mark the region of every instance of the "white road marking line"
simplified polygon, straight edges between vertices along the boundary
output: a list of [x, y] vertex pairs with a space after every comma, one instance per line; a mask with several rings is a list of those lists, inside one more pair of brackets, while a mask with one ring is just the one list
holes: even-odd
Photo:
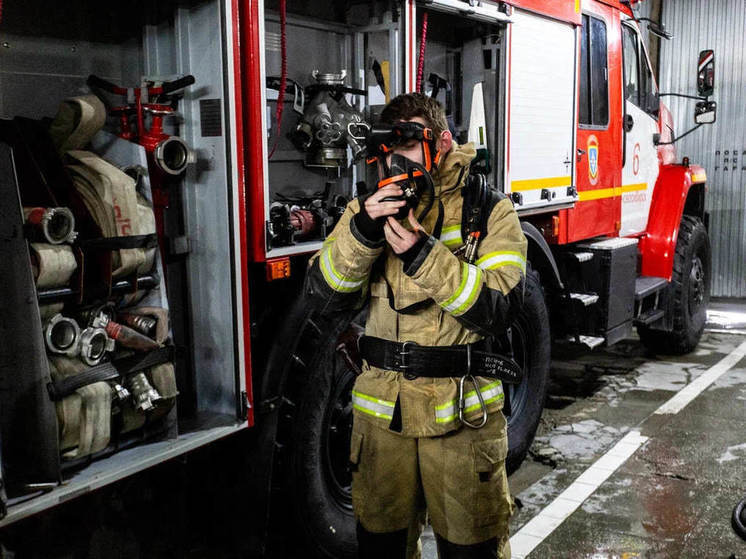
[[[573, 483], [510, 538], [511, 554], [514, 559], [523, 559], [540, 544], [614, 473], [621, 465], [625, 463], [648, 438], [641, 435], [639, 431], [630, 431], [607, 452], [580, 475]], [[746, 354], [746, 341], [729, 354], [661, 405], [653, 414], [676, 414], [719, 378], [739, 362]]]
[[654, 412], [656, 414], [676, 414], [691, 402], [702, 392], [741, 360], [746, 354], [746, 343], [745, 341], [732, 352], [677, 393]]
[[553, 501], [519, 530], [510, 540], [511, 550], [511, 556], [515, 559], [522, 559], [532, 551], [578, 508], [604, 481], [614, 473], [648, 438], [643, 436], [637, 431], [630, 431], [597, 461], [593, 464]]

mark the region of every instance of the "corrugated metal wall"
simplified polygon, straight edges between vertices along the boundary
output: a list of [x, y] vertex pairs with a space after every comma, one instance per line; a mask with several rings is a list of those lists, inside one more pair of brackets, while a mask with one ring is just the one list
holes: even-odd
[[[660, 88], [662, 92], [676, 92], [696, 95], [696, 71], [698, 52], [704, 49], [713, 49], [715, 53], [715, 90], [713, 98], [718, 104], [717, 123], [705, 125], [676, 144], [679, 157], [686, 156], [705, 167], [708, 179], [707, 209], [710, 213], [710, 234], [713, 257], [712, 296], [746, 298], [746, 53], [746, 0], [663, 0], [662, 19], [666, 29], [675, 35], [671, 41], [661, 41], [660, 64]], [[694, 101], [666, 96], [665, 101], [674, 114], [675, 130], [678, 135], [694, 126]]]

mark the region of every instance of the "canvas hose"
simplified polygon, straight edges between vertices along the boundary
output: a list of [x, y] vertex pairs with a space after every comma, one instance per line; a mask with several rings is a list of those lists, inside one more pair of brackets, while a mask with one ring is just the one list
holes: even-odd
[[71, 245], [54, 245], [42, 243], [30, 243], [32, 269], [37, 289], [53, 288], [68, 285], [71, 278], [77, 268], [77, 264]]
[[58, 149], [62, 153], [76, 149], [80, 149], [87, 145], [95, 134], [103, 127], [106, 119], [106, 109], [102, 101], [94, 94], [87, 95], [70, 98], [61, 103], [56, 116], [49, 128], [49, 133]]
[[[68, 167], [71, 173], [75, 187], [92, 217], [101, 230], [104, 237], [115, 237], [154, 234], [156, 230], [155, 218], [152, 208], [145, 198], [136, 192], [135, 181], [125, 173], [91, 152], [73, 150], [67, 153], [72, 162]], [[150, 248], [121, 249], [114, 251], [112, 277], [117, 278], [126, 276], [133, 273], [144, 274], [153, 269], [156, 247]]]
[[[97, 382], [79, 388], [72, 394], [56, 403], [59, 431], [60, 448], [63, 458], [70, 459], [82, 457], [101, 451], [108, 446], [111, 435], [111, 412], [112, 390], [107, 382]], [[50, 372], [54, 381], [76, 375], [88, 367], [77, 358], [63, 357], [49, 357]]]

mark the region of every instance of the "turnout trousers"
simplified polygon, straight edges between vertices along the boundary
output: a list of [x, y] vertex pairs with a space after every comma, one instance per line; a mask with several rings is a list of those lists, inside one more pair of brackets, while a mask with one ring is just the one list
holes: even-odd
[[[507, 451], [506, 422], [501, 410], [490, 414], [485, 428], [475, 430], [463, 427], [440, 436], [426, 437], [405, 437], [357, 414], [354, 419], [350, 457], [353, 472], [352, 493], [354, 512], [360, 527], [370, 536], [399, 533], [409, 530], [408, 556], [416, 555], [412, 534], [414, 527], [420, 527], [425, 509], [438, 540], [439, 551], [449, 547], [474, 546], [484, 550], [484, 544], [493, 541], [495, 549], [463, 557], [510, 557], [508, 522], [514, 507], [509, 491], [505, 466]], [[420, 531], [415, 528], [414, 543]], [[361, 557], [367, 556], [361, 548]], [[361, 547], [367, 546], [363, 538]]]

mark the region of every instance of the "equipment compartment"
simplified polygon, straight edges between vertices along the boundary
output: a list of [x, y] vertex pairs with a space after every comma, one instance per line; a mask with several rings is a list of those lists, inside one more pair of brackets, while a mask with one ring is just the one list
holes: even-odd
[[[0, 53], [0, 256], [4, 262], [0, 277], [4, 290], [0, 361], [0, 427], [4, 484], [8, 491], [8, 523], [58, 503], [70, 496], [103, 485], [247, 426], [248, 405], [242, 350], [240, 243], [236, 222], [238, 196], [229, 161], [231, 129], [228, 59], [235, 45], [227, 30], [226, 4], [216, 0], [123, 4], [98, 3], [84, 0], [63, 4], [34, 0], [3, 7], [4, 47]], [[113, 302], [119, 320], [131, 320], [129, 335], [138, 328], [165, 342], [157, 350], [150, 339], [136, 338], [137, 349], [113, 361], [109, 354], [91, 369], [75, 369], [75, 375], [102, 367], [110, 372], [112, 390], [132, 377], [159, 359], [174, 362], [178, 404], [160, 420], [151, 422], [147, 402], [142, 402], [143, 424], [121, 436], [112, 427], [110, 444], [98, 452], [61, 459], [61, 443], [69, 433], [55, 411], [56, 391], [70, 378], [52, 384], [44, 326], [50, 323], [49, 304], [67, 320], [59, 336], [63, 345], [86, 310]], [[72, 185], [69, 152], [58, 158], [55, 150], [44, 149], [50, 122], [65, 99], [93, 92], [103, 100], [108, 113], [104, 127], [84, 149], [102, 157], [112, 169], [124, 169], [137, 177], [139, 206], [153, 204], [158, 233], [146, 235], [137, 231], [97, 234], [94, 220], [80, 225], [79, 236], [62, 239], [64, 263], [54, 269], [65, 277], [42, 282], [41, 256], [29, 254], [30, 241], [38, 241], [40, 224], [32, 231], [28, 208], [62, 207], [81, 199], [61, 194]], [[145, 305], [167, 309], [171, 323], [156, 335], [149, 321], [120, 312], [142, 295]], [[150, 255], [147, 263], [118, 277], [113, 271], [112, 259], [136, 249]], [[127, 140], [121, 117], [137, 105], [135, 88], [140, 88], [146, 112], [142, 123], [134, 112], [128, 120], [140, 142]], [[195, 80], [168, 97], [144, 91], [189, 75]], [[46, 217], [45, 226], [64, 229], [67, 213], [61, 210]], [[81, 364], [79, 344], [69, 359]], [[104, 81], [125, 89], [105, 92]], [[79, 205], [72, 210], [78, 216], [87, 209]], [[67, 394], [75, 392], [77, 384], [67, 384]]]
[[[263, 52], [265, 151], [265, 185], [259, 202], [264, 208], [264, 230], [255, 230], [256, 235], [265, 239], [265, 251], [255, 256], [259, 259], [316, 251], [343, 212], [347, 202], [357, 195], [367, 171], [363, 152], [364, 140], [356, 139], [356, 123], [371, 123], [388, 100], [400, 92], [400, 16], [396, 4], [381, 1], [343, 3], [338, 9], [312, 2], [299, 2], [288, 6], [286, 24], [282, 25], [279, 1], [264, 3]], [[285, 85], [281, 112], [277, 103], [283, 75], [285, 66]], [[286, 53], [283, 59], [283, 43]]]

